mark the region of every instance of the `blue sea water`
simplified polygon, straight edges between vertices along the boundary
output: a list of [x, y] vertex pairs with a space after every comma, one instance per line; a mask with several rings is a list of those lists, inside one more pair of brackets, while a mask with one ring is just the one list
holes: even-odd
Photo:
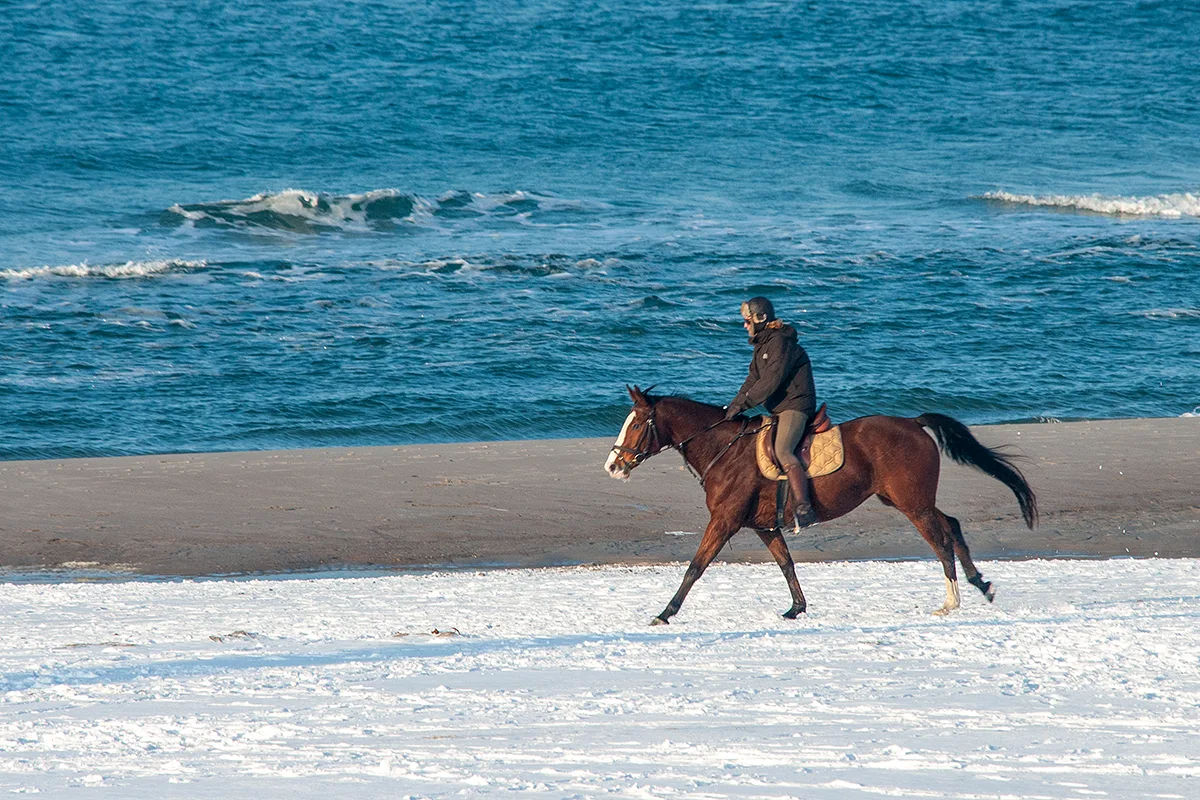
[[967, 0], [787, 2], [260, 2], [123, 3], [112, 0], [0, 1], [0, 459], [615, 434], [627, 410], [626, 382], [726, 403], [743, 380], [749, 355], [737, 309], [748, 295], [770, 295], [813, 357], [818, 390], [838, 420], [869, 413], [945, 412], [968, 422], [1182, 415], [1200, 407], [1200, 8], [1194, 3]]

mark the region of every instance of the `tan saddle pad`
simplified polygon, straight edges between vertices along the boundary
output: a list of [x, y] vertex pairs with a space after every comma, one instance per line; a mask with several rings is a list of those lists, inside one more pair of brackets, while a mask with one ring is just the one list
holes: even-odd
[[[841, 468], [844, 463], [844, 451], [841, 434], [840, 426], [834, 426], [824, 432], [815, 434], [810, 433], [806, 435], [801, 444], [801, 461], [806, 467], [807, 475], [812, 478], [830, 474]], [[761, 429], [756, 438], [756, 454], [758, 466], [762, 475], [770, 480], [786, 481], [786, 476], [773, 456], [772, 437], [774, 436], [776, 421], [775, 417], [759, 417]]]

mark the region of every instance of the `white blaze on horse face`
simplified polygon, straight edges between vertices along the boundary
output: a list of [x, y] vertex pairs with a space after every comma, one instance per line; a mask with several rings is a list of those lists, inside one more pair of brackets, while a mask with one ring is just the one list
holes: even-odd
[[618, 450], [615, 448], [627, 446], [625, 440], [629, 429], [635, 418], [635, 412], [631, 411], [624, 423], [622, 428], [616, 440], [614, 447], [610, 452], [605, 464], [606, 471], [614, 478], [619, 478], [628, 479], [629, 473], [627, 470], [623, 471], [616, 466], [616, 461], [618, 457]]

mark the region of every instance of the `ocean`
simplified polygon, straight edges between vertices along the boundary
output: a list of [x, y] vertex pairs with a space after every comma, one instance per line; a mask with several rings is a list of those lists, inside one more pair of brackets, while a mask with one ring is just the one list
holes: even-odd
[[737, 309], [749, 295], [768, 295], [811, 355], [818, 392], [836, 421], [866, 414], [948, 413], [968, 423], [1192, 415], [1200, 404], [1200, 6], [1168, 2], [725, 2], [202, 2], [138, 5], [105, 0], [0, 0], [0, 123], [0, 459], [615, 435], [628, 409], [627, 383], [725, 404], [740, 386], [750, 356]]

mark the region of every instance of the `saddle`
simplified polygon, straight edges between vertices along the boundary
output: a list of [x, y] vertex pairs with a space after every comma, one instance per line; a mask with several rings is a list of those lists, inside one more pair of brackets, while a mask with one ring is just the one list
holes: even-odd
[[[844, 466], [844, 455], [840, 426], [833, 426], [827, 414], [826, 405], [822, 404], [810, 421], [798, 448], [798, 455], [810, 478], [831, 474]], [[775, 455], [774, 438], [778, 420], [774, 414], [769, 417], [760, 417], [756, 421], [761, 427], [756, 439], [756, 454], [758, 466], [762, 475], [769, 480], [786, 481], [786, 477]]]

